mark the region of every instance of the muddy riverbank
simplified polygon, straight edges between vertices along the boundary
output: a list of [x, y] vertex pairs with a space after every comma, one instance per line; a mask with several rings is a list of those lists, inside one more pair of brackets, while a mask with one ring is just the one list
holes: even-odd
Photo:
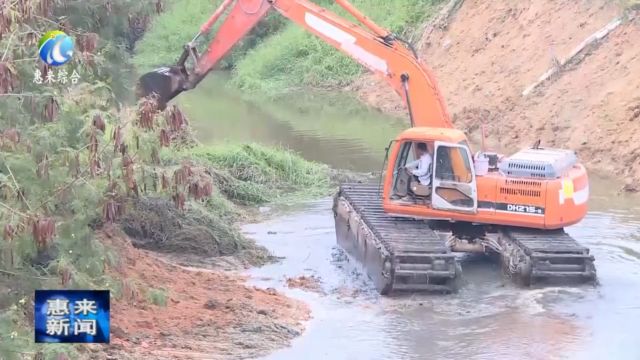
[[112, 304], [112, 340], [105, 352], [87, 354], [86, 358], [99, 359], [111, 358], [124, 359], [204, 359], [255, 358], [287, 345], [293, 338], [301, 334], [309, 314], [308, 306], [301, 301], [286, 297], [274, 289], [260, 289], [245, 284], [245, 277], [233, 272], [179, 266], [154, 252], [135, 248], [127, 235], [116, 227], [108, 227], [97, 234], [103, 244], [119, 249], [119, 265], [108, 272], [111, 276], [124, 279], [121, 294]]

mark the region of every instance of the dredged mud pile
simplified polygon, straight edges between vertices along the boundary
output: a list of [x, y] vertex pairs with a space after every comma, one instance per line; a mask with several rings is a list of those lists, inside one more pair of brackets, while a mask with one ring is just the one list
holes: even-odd
[[271, 289], [264, 290], [244, 285], [244, 278], [232, 273], [182, 267], [163, 260], [150, 251], [135, 248], [127, 236], [116, 227], [108, 227], [97, 234], [102, 242], [119, 250], [119, 265], [109, 270], [109, 274], [118, 279], [122, 279], [121, 294], [112, 304], [112, 341], [107, 352], [90, 354], [89, 358], [146, 359], [198, 359], [247, 358], [261, 356], [277, 348], [283, 347], [303, 330], [302, 322], [308, 318], [308, 309], [303, 303], [290, 299]]

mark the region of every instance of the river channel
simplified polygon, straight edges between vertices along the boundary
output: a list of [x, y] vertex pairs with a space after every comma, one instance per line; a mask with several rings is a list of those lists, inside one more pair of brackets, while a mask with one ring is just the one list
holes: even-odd
[[[460, 292], [450, 295], [419, 295], [379, 297], [356, 266], [348, 261], [336, 245], [330, 199], [314, 201], [266, 222], [246, 225], [243, 231], [278, 256], [285, 257], [281, 262], [250, 270], [251, 282], [260, 286], [275, 288], [310, 304], [312, 316], [303, 335], [293, 341], [292, 346], [269, 355], [268, 359], [590, 359], [640, 359], [640, 197], [617, 193], [619, 183], [591, 175], [590, 212], [582, 222], [566, 229], [570, 234], [590, 249], [595, 257], [600, 286], [556, 287], [525, 289], [516, 287], [503, 277], [498, 266], [482, 258], [468, 257], [463, 259], [464, 282]], [[362, 171], [379, 171], [387, 142], [405, 127], [404, 123], [364, 107], [348, 97], [305, 94], [287, 101], [273, 102], [260, 99], [249, 103], [224, 86], [224, 79], [209, 78], [195, 91], [181, 96], [180, 103], [189, 116], [201, 142], [212, 144], [228, 142], [255, 142], [292, 148], [308, 159], [325, 163], [335, 168]], [[289, 289], [285, 279], [301, 275], [316, 276], [321, 279], [321, 292]]]

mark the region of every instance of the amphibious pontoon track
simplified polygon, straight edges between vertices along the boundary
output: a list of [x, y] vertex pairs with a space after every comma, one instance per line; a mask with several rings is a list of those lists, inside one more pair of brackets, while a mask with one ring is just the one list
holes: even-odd
[[398, 290], [413, 291], [441, 291], [448, 292], [455, 291], [456, 278], [461, 274], [455, 257], [446, 244], [429, 226], [427, 221], [393, 217], [384, 213], [379, 195], [378, 187], [374, 185], [356, 184], [343, 184], [334, 199], [334, 210], [337, 240], [346, 251], [364, 266], [365, 270], [374, 283], [379, 292], [383, 294]]
[[[468, 235], [458, 230], [450, 232], [439, 223], [415, 219], [390, 216], [383, 211], [378, 186], [366, 184], [343, 184], [334, 199], [334, 211], [337, 243], [362, 265], [380, 293], [385, 294], [395, 290], [418, 291], [455, 291], [461, 274], [460, 266], [451, 249], [458, 249], [437, 234]], [[570, 284], [596, 281], [596, 273], [593, 256], [589, 254], [589, 249], [581, 245], [563, 230], [544, 230], [499, 226], [489, 226], [490, 232], [485, 232], [483, 225], [473, 225], [475, 236], [479, 236], [477, 230], [497, 246], [481, 247], [480, 252], [499, 252], [505, 272], [520, 284], [527, 285], [550, 280]]]
[[503, 228], [498, 235], [498, 241], [503, 248], [502, 254], [505, 270], [509, 273], [517, 276], [523, 284], [528, 285], [538, 282], [549, 280], [575, 283], [596, 280], [596, 272], [594, 264], [594, 257], [589, 253], [589, 249], [581, 245], [563, 230], [545, 230], [514, 228]]

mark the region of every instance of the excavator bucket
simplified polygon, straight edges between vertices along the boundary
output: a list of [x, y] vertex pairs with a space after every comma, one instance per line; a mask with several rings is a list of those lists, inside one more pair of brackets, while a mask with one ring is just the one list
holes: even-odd
[[187, 73], [183, 66], [170, 66], [168, 67], [161, 67], [147, 73], [140, 77], [137, 90], [139, 97], [144, 97], [156, 94], [159, 109], [164, 109], [169, 101], [185, 90], [185, 85], [188, 79]]

